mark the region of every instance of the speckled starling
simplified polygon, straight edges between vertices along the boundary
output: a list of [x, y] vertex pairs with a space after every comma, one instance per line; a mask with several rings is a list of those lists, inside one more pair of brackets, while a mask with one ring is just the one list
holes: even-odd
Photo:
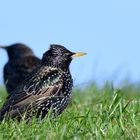
[[70, 73], [69, 66], [72, 60], [75, 56], [80, 56], [85, 55], [85, 53], [79, 52], [80, 53], [75, 53], [70, 51], [63, 46], [54, 44], [50, 46], [49, 50], [44, 53], [41, 63], [41, 65], [32, 72], [25, 80], [25, 81], [16, 88], [3, 106], [0, 112], [0, 117], [1, 121], [4, 117], [4, 116], [12, 118], [18, 118], [19, 120], [24, 117], [25, 119], [30, 120], [31, 117], [34, 116], [41, 119], [45, 117], [48, 113], [49, 109], [51, 113], [50, 113], [52, 117], [55, 117], [63, 112], [63, 111], [67, 106], [71, 98], [71, 94], [73, 83], [73, 81]]
[[25, 77], [41, 63], [41, 60], [35, 56], [33, 52], [29, 47], [25, 45], [20, 43], [18, 43], [8, 46], [0, 46], [0, 48], [2, 48], [6, 50], [8, 55], [9, 61], [5, 64], [3, 72], [4, 82], [8, 93], [11, 94], [12, 91], [20, 84], [25, 80]]

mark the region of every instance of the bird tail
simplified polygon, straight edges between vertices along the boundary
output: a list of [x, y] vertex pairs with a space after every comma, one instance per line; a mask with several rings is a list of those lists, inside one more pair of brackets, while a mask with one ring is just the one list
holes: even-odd
[[0, 122], [3, 121], [4, 117], [4, 115], [2, 113], [2, 108], [0, 111]]

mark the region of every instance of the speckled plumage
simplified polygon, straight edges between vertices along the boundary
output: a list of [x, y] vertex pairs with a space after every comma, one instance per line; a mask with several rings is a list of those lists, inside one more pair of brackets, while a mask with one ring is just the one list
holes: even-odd
[[18, 43], [8, 46], [2, 46], [0, 47], [6, 50], [8, 55], [8, 59], [9, 59], [7, 63], [5, 64], [3, 72], [4, 81], [6, 88], [7, 91], [10, 95], [14, 89], [25, 80], [25, 77], [37, 67], [41, 62], [41, 60], [35, 56], [33, 52], [29, 47], [25, 45], [20, 43]]
[[20, 119], [24, 116], [27, 119], [31, 119], [29, 118], [35, 115], [36, 115], [37, 118], [41, 118], [41, 119], [45, 117], [49, 110], [51, 110], [51, 115], [54, 117], [62, 113], [63, 111], [67, 106], [71, 98], [71, 94], [73, 83], [73, 81], [70, 73], [69, 66], [72, 60], [72, 55], [76, 54], [72, 52], [71, 52], [64, 47], [59, 45], [51, 45], [50, 49], [43, 55], [42, 61], [41, 65], [32, 72], [31, 73], [22, 84], [17, 87], [12, 93], [9, 97], [6, 102], [3, 106], [0, 112], [0, 117], [1, 121], [4, 117], [4, 116], [12, 118], [16, 118]]

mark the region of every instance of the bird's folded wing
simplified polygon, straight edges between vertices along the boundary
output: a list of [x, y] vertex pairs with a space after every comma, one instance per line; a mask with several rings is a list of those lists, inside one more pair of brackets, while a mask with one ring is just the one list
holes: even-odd
[[[11, 111], [12, 109], [16, 109], [22, 107], [20, 106], [25, 107], [27, 106], [36, 100], [40, 99], [41, 98], [46, 97], [46, 98], [54, 95], [59, 93], [62, 88], [63, 84], [63, 83], [60, 79], [62, 78], [62, 74], [59, 73], [57, 69], [51, 69], [51, 71], [48, 70], [48, 73], [45, 73], [44, 76], [40, 77], [42, 78], [38, 80], [38, 84], [36, 85], [37, 82], [33, 82], [29, 80], [31, 79], [35, 79], [35, 77], [29, 77], [30, 79], [27, 79], [29, 83], [30, 84], [23, 85], [25, 84], [20, 85], [14, 92], [7, 100], [2, 109], [1, 108], [1, 112], [2, 114], [6, 112], [7, 111]], [[49, 81], [45, 81], [44, 83], [44, 80], [48, 79], [49, 76]], [[24, 88], [26, 85], [26, 90], [24, 90]], [[53, 73], [53, 77], [51, 77], [51, 76]], [[56, 74], [54, 76], [53, 72], [54, 73]], [[33, 88], [30, 88], [31, 87]]]

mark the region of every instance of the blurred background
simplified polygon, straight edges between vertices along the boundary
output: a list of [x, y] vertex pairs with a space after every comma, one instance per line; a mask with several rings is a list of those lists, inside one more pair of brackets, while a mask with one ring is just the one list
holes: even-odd
[[[78, 0], [69, 0], [71, 1], [61, 0], [57, 1], [53, 0], [49, 1], [43, 0], [38, 1], [32, 0], [26, 0], [22, 1], [16, 0], [9, 1], [5, 0], [0, 2], [0, 45], [9, 45], [18, 42], [24, 43], [31, 47], [34, 51], [37, 56], [41, 58], [43, 53], [48, 49], [49, 45], [54, 43], [63, 45], [72, 51], [81, 51], [86, 52], [89, 54], [83, 57], [77, 58], [72, 62], [71, 69], [75, 85], [85, 85], [92, 81], [96, 81], [100, 86], [106, 81], [113, 81], [115, 85], [119, 85], [121, 81], [125, 79], [133, 83], [140, 81], [140, 54], [140, 1], [138, 0], [88, 0], [84, 1]], [[7, 55], [4, 50], [0, 50], [0, 84], [3, 85], [3, 77], [2, 73], [4, 64], [7, 62]]]

